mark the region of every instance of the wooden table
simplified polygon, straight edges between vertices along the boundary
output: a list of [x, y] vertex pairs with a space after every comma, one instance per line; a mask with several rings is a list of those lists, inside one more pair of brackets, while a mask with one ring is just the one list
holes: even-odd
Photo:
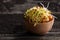
[[[27, 3], [23, 5], [21, 5], [19, 6], [19, 4], [18, 5], [15, 5], [16, 7], [15, 6], [13, 12], [10, 12], [8, 14], [6, 12], [0, 13], [0, 24], [1, 26], [0, 27], [1, 29], [0, 29], [0, 40], [60, 40], [60, 12], [53, 12], [53, 15], [55, 15], [57, 17], [57, 19], [55, 19], [55, 22], [51, 31], [47, 34], [43, 36], [40, 36], [41, 35], [33, 34], [28, 32], [26, 32], [26, 30], [24, 28], [23, 22], [24, 20], [23, 20], [23, 12], [24, 12], [24, 10], [26, 10], [26, 8], [29, 8], [30, 6], [29, 5], [32, 5], [33, 6], [34, 4], [29, 4], [29, 5], [26, 5]], [[17, 7], [17, 10], [16, 10], [16, 7]], [[24, 5], [26, 5], [25, 7]], [[29, 6], [27, 7], [27, 6]], [[19, 8], [21, 8], [19, 9]], [[23, 6], [24, 6], [24, 7]], [[23, 8], [23, 9], [22, 8]]]
[[[0, 34], [0, 39], [3, 40], [3, 39], [6, 40], [4, 39], [9, 40], [13, 40], [11, 39], [15, 40], [13, 39], [18, 40], [60, 40], [60, 13], [59, 12], [56, 12], [52, 14], [54, 15], [58, 18], [54, 20], [56, 21], [55, 22], [51, 31], [47, 34], [43, 36], [42, 36], [35, 34], [30, 33], [25, 31], [24, 26], [23, 24], [22, 26], [22, 24], [18, 26], [16, 25], [15, 33], [11, 34], [5, 34], [7, 33], [3, 34]], [[1, 17], [5, 15], [8, 15], [6, 14], [3, 15], [1, 13], [0, 15], [2, 15]], [[23, 14], [19, 14], [22, 15], [23, 18]], [[56, 13], [56, 14], [55, 15], [55, 13]], [[10, 13], [10, 15], [11, 15], [11, 14]], [[14, 15], [15, 15], [15, 14], [14, 13]], [[16, 15], [16, 17], [17, 17], [17, 16]], [[20, 17], [21, 17], [21, 16], [20, 15]], [[19, 30], [19, 31], [18, 32], [18, 30]]]

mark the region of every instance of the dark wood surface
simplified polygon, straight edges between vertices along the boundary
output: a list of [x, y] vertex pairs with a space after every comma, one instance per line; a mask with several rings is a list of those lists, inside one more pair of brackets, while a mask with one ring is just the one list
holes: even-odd
[[[0, 29], [0, 33], [2, 33], [0, 34], [0, 38], [1, 40], [5, 40], [6, 39], [6, 40], [12, 40], [13, 39], [13, 40], [60, 40], [60, 13], [52, 14], [55, 15], [57, 17], [57, 19], [56, 18], [53, 27], [50, 32], [47, 34], [42, 36], [41, 35], [37, 35], [37, 34], [30, 33], [26, 31], [24, 28], [25, 26], [23, 25], [23, 23], [22, 24], [20, 24], [22, 21], [21, 21], [21, 16], [23, 20], [23, 14], [18, 14], [16, 15], [16, 14], [13, 14], [13, 17], [12, 14], [10, 14], [8, 15], [8, 14], [4, 14], [4, 15], [0, 14], [0, 17], [3, 17], [4, 16], [4, 18], [0, 19], [0, 20], [3, 20], [4, 21], [4, 20], [7, 20], [7, 21], [5, 21], [5, 25], [1, 25], [0, 27], [1, 27], [1, 29]], [[12, 20], [14, 21], [15, 20], [14, 18], [19, 19], [19, 20], [17, 20], [16, 24], [12, 22]], [[9, 20], [9, 24], [7, 18], [12, 17], [12, 19]], [[2, 27], [4, 27], [5, 26], [6, 30], [5, 29], [2, 29]], [[17, 17], [17, 15], [19, 16]], [[0, 24], [2, 24], [1, 22]], [[9, 29], [7, 27], [9, 27]], [[18, 18], [18, 17], [20, 17]], [[13, 24], [11, 25], [11, 24]], [[1, 27], [1, 26], [3, 26]], [[17, 18], [16, 17], [17, 17]], [[5, 18], [5, 19], [4, 18]], [[20, 19], [19, 19], [20, 18]], [[4, 20], [3, 19], [4, 19]], [[20, 20], [20, 21], [19, 21]], [[19, 22], [18, 22], [19, 21]], [[20, 23], [19, 22], [20, 22]], [[7, 25], [7, 26], [6, 25]], [[10, 30], [10, 31], [9, 31]]]
[[[20, 4], [16, 5], [15, 6], [13, 9], [13, 11], [9, 12], [1, 12], [0, 15], [0, 40], [60, 40], [60, 12], [55, 12], [54, 10], [53, 15], [54, 15], [58, 18], [57, 19], [56, 18], [53, 26], [53, 27], [49, 33], [43, 36], [35, 34], [28, 32], [23, 28], [26, 27], [22, 24], [24, 24], [23, 14], [27, 8], [29, 8], [35, 5], [36, 4], [31, 4], [27, 3], [29, 4], [25, 3], [26, 4], [18, 5]], [[22, 10], [22, 8], [23, 8], [23, 9]]]

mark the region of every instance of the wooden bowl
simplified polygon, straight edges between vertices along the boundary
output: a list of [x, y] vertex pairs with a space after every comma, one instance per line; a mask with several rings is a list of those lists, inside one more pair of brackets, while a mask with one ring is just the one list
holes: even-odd
[[48, 22], [42, 23], [37, 24], [35, 27], [34, 27], [32, 23], [30, 23], [27, 21], [25, 21], [25, 26], [27, 27], [25, 27], [27, 31], [37, 34], [42, 35], [49, 33], [47, 32], [51, 30], [54, 23], [54, 18]]

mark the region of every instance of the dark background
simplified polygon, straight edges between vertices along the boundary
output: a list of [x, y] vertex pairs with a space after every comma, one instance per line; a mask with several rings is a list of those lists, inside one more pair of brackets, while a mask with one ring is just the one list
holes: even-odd
[[[25, 32], [24, 25], [24, 20], [23, 15], [27, 9], [32, 7], [36, 5], [38, 5], [36, 4], [42, 2], [46, 8], [48, 1], [50, 3], [48, 9], [52, 11], [54, 15], [58, 17], [59, 18], [58, 20], [57, 18], [58, 22], [53, 25], [56, 26], [57, 26], [58, 24], [58, 28], [59, 28], [59, 24], [58, 21], [59, 23], [60, 18], [59, 13], [60, 15], [60, 0], [42, 0], [44, 1], [40, 0], [0, 0], [0, 34], [19, 34], [23, 32]], [[57, 30], [53, 30], [51, 31], [55, 31]], [[56, 24], [57, 24], [57, 25], [56, 25]]]
[[[27, 40], [58, 40], [56, 39], [60, 40], [60, 0], [0, 0], [0, 39], [4, 40], [2, 39], [8, 40], [13, 39], [22, 40], [26, 39]], [[23, 15], [27, 9], [32, 7], [36, 5], [38, 4], [36, 3], [40, 3], [41, 1], [45, 6], [46, 7], [48, 2], [50, 2], [50, 4], [48, 8], [50, 10], [53, 12], [53, 16], [54, 15], [58, 18], [54, 20], [56, 21], [55, 22], [52, 29], [49, 34], [46, 35], [41, 37], [42, 36], [38, 35], [27, 32], [26, 31], [24, 27], [25, 27], [24, 24], [24, 20]]]
[[[60, 10], [60, 4], [59, 0], [42, 0], [44, 1], [40, 0], [0, 0], [0, 33], [3, 34], [1, 33], [5, 34], [6, 33], [11, 34], [12, 32], [12, 34], [16, 33], [20, 33], [20, 29], [24, 28], [21, 26], [24, 24], [23, 15], [27, 9], [32, 7], [36, 5], [38, 4], [36, 3], [42, 2], [45, 6], [46, 7], [48, 2], [50, 2], [48, 9], [52, 11], [53, 12], [58, 12], [59, 14]], [[54, 15], [56, 15], [55, 13]], [[59, 17], [59, 16], [58, 15], [58, 17]], [[23, 28], [20, 28], [21, 27]]]
[[13, 11], [13, 14], [15, 11], [15, 14], [18, 10], [19, 12], [18, 13], [26, 10], [26, 9], [31, 7], [35, 5], [39, 2], [42, 2], [46, 7], [47, 5], [47, 3], [50, 2], [50, 4], [48, 8], [49, 9], [55, 12], [59, 12], [60, 10], [59, 11], [60, 7], [60, 1], [58, 0], [0, 0], [0, 11], [3, 12], [9, 12]]

